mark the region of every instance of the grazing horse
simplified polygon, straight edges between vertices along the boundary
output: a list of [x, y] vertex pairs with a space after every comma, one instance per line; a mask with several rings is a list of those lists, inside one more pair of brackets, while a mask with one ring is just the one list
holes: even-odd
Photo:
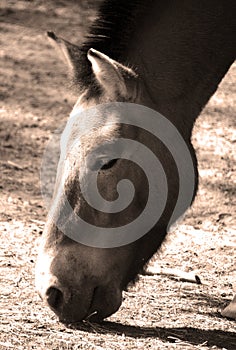
[[[78, 99], [74, 107], [62, 137], [66, 147], [62, 148], [58, 168], [53, 200], [44, 231], [36, 269], [36, 287], [41, 297], [62, 321], [74, 322], [89, 318], [92, 322], [102, 320], [118, 310], [122, 300], [122, 292], [130, 282], [134, 281], [139, 272], [161, 245], [165, 238], [170, 220], [177, 202], [180, 183], [177, 167], [170, 152], [161, 141], [157, 139], [148, 131], [136, 126], [126, 124], [115, 109], [110, 117], [114, 122], [110, 123], [109, 115], [103, 116], [103, 110], [95, 107], [114, 103], [139, 105], [158, 112], [166, 118], [182, 137], [190, 154], [195, 173], [193, 187], [193, 198], [197, 188], [197, 163], [191, 141], [191, 135], [194, 123], [206, 103], [216, 90], [218, 85], [235, 58], [235, 1], [153, 0], [105, 0], [101, 6], [99, 14], [83, 44], [80, 48], [50, 32], [48, 36], [62, 52], [68, 64]], [[119, 138], [133, 140], [152, 150], [164, 169], [168, 191], [165, 206], [156, 223], [142, 236], [132, 242], [108, 247], [98, 240], [98, 245], [88, 244], [72, 239], [69, 225], [73, 225], [70, 213], [65, 208], [65, 194], [70, 206], [71, 211], [93, 226], [95, 238], [96, 233], [127, 224], [139, 216], [147, 203], [148, 191], [147, 179], [142, 169], [131, 160], [137, 156], [134, 149], [130, 149], [129, 159], [115, 156], [113, 160], [105, 158], [103, 145], [111, 144]], [[84, 198], [80, 184], [81, 179], [86, 181], [86, 173], [93, 168], [98, 170], [97, 182], [100, 193], [111, 206], [102, 211], [92, 207]], [[133, 202], [118, 213], [112, 211], [112, 203], [117, 200], [117, 184], [123, 179], [128, 179], [134, 184], [135, 192]], [[81, 136], [80, 129], [83, 122], [80, 115], [87, 112], [93, 132]], [[236, 302], [235, 298], [222, 314], [236, 319]], [[93, 154], [89, 162], [85, 162], [85, 156], [89, 153]], [[157, 186], [160, 179], [156, 176]], [[88, 232], [81, 232], [85, 237]]]

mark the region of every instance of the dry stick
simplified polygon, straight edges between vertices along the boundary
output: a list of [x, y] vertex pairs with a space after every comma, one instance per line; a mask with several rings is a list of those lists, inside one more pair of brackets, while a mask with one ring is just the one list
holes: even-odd
[[147, 268], [143, 273], [145, 275], [153, 276], [154, 275], [163, 275], [168, 276], [171, 278], [177, 279], [177, 280], [185, 282], [189, 282], [198, 284], [202, 284], [202, 283], [199, 277], [193, 272], [186, 272], [176, 269], [167, 268], [165, 269], [158, 267], [153, 267], [151, 266]]
[[25, 168], [20, 165], [12, 161], [8, 160], [7, 162], [5, 161], [0, 161], [1, 164], [7, 166], [13, 167], [17, 170], [25, 170], [23, 169]]
[[23, 170], [25, 168], [23, 167], [19, 164], [18, 164], [15, 162], [8, 160], [7, 163], [12, 166], [16, 168], [17, 169]]
[[44, 227], [45, 223], [45, 222], [40, 220], [34, 219], [30, 219], [30, 221], [39, 225], [43, 225]]

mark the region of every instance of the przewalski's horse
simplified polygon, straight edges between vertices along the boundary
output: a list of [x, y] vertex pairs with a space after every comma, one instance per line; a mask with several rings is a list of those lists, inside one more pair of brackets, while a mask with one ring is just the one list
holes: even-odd
[[[162, 143], [144, 130], [121, 123], [118, 116], [114, 116], [117, 124], [109, 125], [109, 119], [104, 119], [98, 129], [99, 115], [94, 115], [94, 134], [80, 138], [78, 129], [80, 124], [79, 118], [67, 127], [71, 131], [65, 134], [66, 142], [70, 147], [64, 154], [59, 164], [53, 203], [50, 215], [46, 224], [36, 270], [36, 285], [40, 295], [61, 320], [72, 322], [88, 318], [92, 320], [101, 320], [117, 311], [121, 304], [123, 290], [137, 275], [144, 265], [158, 249], [165, 238], [168, 224], [177, 200], [179, 183], [178, 171], [171, 155]], [[186, 0], [180, 1], [158, 0], [154, 1], [144, 0], [129, 1], [119, 0], [106, 0], [101, 7], [100, 13], [83, 45], [79, 48], [49, 32], [49, 37], [60, 47], [69, 65], [78, 96], [78, 100], [73, 109], [73, 114], [99, 105], [112, 102], [129, 102], [149, 107], [159, 112], [167, 118], [181, 134], [186, 143], [196, 171], [194, 193], [197, 186], [197, 166], [191, 142], [191, 134], [195, 120], [234, 60], [235, 46], [234, 26], [236, 15], [234, 1], [200, 1]], [[140, 215], [147, 201], [147, 187], [146, 178], [141, 169], [127, 159], [115, 159], [109, 162], [99, 150], [99, 146], [118, 137], [129, 138], [145, 145], [153, 151], [160, 161], [165, 171], [168, 185], [168, 195], [163, 213], [153, 228], [141, 238], [131, 243], [117, 247], [109, 248], [86, 246], [69, 238], [70, 234], [59, 228], [58, 221], [70, 223], [70, 219], [63, 209], [64, 199], [58, 188], [63, 188], [74, 213], [93, 224], [95, 236], [97, 228], [109, 228], [126, 224]], [[91, 150], [96, 150], [91, 167], [101, 168], [98, 175], [98, 187], [103, 197], [112, 203], [117, 197], [116, 183], [125, 178], [130, 179], [135, 186], [135, 196], [132, 204], [122, 211], [122, 215], [98, 211], [86, 203], [79, 188], [79, 179], [86, 177], [87, 165], [83, 161], [83, 154]], [[236, 318], [235, 299], [222, 314]]]

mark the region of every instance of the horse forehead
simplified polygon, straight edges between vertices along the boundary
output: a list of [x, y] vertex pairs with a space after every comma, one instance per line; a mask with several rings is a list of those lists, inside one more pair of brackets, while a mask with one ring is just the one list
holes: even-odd
[[63, 132], [61, 140], [61, 148], [66, 150], [75, 148], [80, 147], [92, 148], [96, 146], [105, 142], [108, 142], [115, 138], [119, 135], [120, 121], [119, 113], [115, 111], [109, 111], [109, 112], [95, 109], [86, 111], [82, 111], [78, 109], [73, 111], [71, 115]]

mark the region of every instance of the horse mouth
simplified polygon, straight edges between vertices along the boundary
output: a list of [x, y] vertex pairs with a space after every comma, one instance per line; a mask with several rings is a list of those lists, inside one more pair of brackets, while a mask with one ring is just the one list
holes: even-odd
[[94, 305], [93, 307], [96, 295], [96, 294], [98, 287], [96, 287], [93, 292], [90, 305], [89, 310], [86, 317], [85, 316], [84, 321], [91, 322], [101, 322], [104, 318], [99, 317], [99, 311], [94, 309]]
[[101, 288], [103, 287], [96, 287], [93, 292], [90, 307], [86, 316], [83, 321], [99, 323], [114, 313], [118, 310], [121, 304], [122, 300], [122, 293], [119, 289], [115, 289], [111, 291], [106, 291], [108, 290]]
[[99, 323], [114, 313], [118, 310], [121, 304], [122, 300], [122, 292], [119, 290], [114, 291], [111, 294], [102, 288], [97, 286], [93, 291], [91, 298], [90, 304], [87, 310], [88, 310], [83, 316], [77, 317], [76, 312], [73, 316], [67, 315], [62, 315], [62, 317], [59, 316], [59, 321], [65, 324], [74, 324], [83, 322], [94, 323]]

